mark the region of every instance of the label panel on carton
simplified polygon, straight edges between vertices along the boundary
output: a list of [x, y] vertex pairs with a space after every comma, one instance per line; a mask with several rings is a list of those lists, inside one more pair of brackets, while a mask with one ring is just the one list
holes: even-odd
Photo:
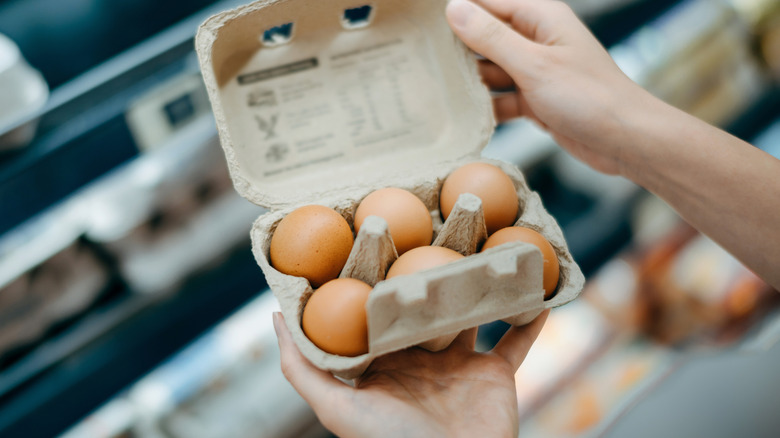
[[445, 128], [446, 99], [439, 83], [418, 57], [424, 56], [425, 46], [410, 32], [402, 36], [388, 37], [378, 33], [346, 32], [327, 44], [328, 50], [316, 50], [316, 43], [297, 48], [294, 53], [300, 54], [299, 59], [290, 61], [288, 52], [284, 62], [273, 53], [276, 49], [260, 50], [242, 71], [224, 88], [225, 95], [240, 111], [229, 116], [240, 119], [233, 126], [241, 132], [236, 142], [238, 153], [255, 162], [262, 161], [264, 166], [252, 169], [255, 178], [266, 180], [284, 178], [308, 171], [311, 166], [325, 162], [350, 160], [381, 153], [397, 153], [399, 148], [432, 147]]

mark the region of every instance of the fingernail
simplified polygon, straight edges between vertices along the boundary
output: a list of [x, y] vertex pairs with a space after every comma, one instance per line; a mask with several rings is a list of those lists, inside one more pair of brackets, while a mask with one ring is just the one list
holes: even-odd
[[464, 0], [452, 0], [447, 7], [447, 12], [451, 22], [454, 25], [462, 28], [466, 26], [470, 18], [475, 11], [474, 5], [470, 1]]

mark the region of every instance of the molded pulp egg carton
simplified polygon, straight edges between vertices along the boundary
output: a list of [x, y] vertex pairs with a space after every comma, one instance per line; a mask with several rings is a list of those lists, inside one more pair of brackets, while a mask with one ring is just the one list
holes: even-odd
[[[271, 210], [257, 219], [252, 230], [253, 251], [278, 301], [297, 346], [314, 365], [345, 378], [357, 377], [377, 356], [418, 344], [433, 351], [446, 347], [461, 330], [501, 319], [519, 326], [529, 322], [545, 309], [565, 304], [579, 295], [585, 279], [569, 252], [558, 224], [544, 209], [538, 195], [528, 189], [521, 171], [507, 163], [479, 158], [480, 151], [488, 143], [494, 128], [490, 95], [480, 79], [474, 55], [453, 35], [443, 15], [447, 0], [359, 0], [261, 0], [211, 17], [200, 28], [195, 42], [234, 186], [243, 197]], [[470, 257], [434, 269], [382, 282], [386, 271], [397, 255], [383, 219], [371, 216], [361, 229], [341, 277], [356, 277], [374, 286], [366, 305], [369, 328], [369, 353], [354, 358], [325, 353], [311, 343], [300, 328], [301, 313], [313, 290], [306, 279], [282, 274], [269, 265], [270, 238], [282, 217], [302, 205], [319, 204], [334, 208], [352, 225], [356, 207], [369, 192], [386, 187], [407, 188], [425, 203], [434, 219], [434, 244], [448, 247]], [[442, 224], [438, 208], [439, 190], [448, 173], [473, 160], [496, 164], [513, 179], [521, 206], [517, 224], [537, 230], [553, 244], [562, 270], [557, 291], [550, 300], [543, 300], [541, 252], [533, 245], [512, 242], [472, 256], [487, 237], [479, 197], [462, 195], [447, 222]]]

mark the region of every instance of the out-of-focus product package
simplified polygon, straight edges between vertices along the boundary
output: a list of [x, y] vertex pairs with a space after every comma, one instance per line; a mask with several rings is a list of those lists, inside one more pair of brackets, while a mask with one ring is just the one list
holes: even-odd
[[610, 49], [611, 54], [618, 64], [631, 78], [663, 100], [710, 123], [721, 125], [731, 122], [766, 90], [770, 82], [756, 55], [751, 49], [752, 39], [749, 27], [734, 7], [724, 1], [696, 0], [686, 0], [676, 5], [668, 12], [639, 29], [631, 37]]
[[109, 266], [94, 247], [81, 238], [83, 230], [78, 223], [66, 217], [55, 221], [50, 218], [35, 221], [0, 241], [0, 334], [0, 361], [16, 349], [24, 347], [40, 339], [54, 326], [83, 311], [95, 302], [108, 287], [112, 274]]
[[16, 44], [6, 36], [0, 34], [0, 103], [0, 152], [24, 147], [32, 138], [38, 121], [32, 116], [44, 106], [49, 96], [49, 89], [42, 75], [28, 64]]

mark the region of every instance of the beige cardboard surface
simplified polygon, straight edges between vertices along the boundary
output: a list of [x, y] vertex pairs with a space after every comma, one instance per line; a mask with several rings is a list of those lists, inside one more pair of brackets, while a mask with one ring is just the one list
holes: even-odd
[[[408, 182], [410, 177], [418, 177], [420, 182], [447, 172], [453, 161], [478, 154], [488, 141], [493, 128], [491, 102], [478, 76], [472, 55], [456, 41], [443, 15], [445, 1], [378, 0], [370, 2], [375, 11], [369, 27], [347, 31], [341, 26], [344, 9], [367, 4], [350, 0], [307, 1], [303, 0], [258, 1], [210, 18], [200, 27], [196, 40], [201, 67], [235, 185], [240, 194], [251, 201], [273, 209], [333, 197], [353, 187], [364, 187], [367, 191]], [[288, 43], [268, 48], [261, 43], [263, 31], [292, 22], [292, 37]]]
[[397, 252], [385, 220], [376, 216], [369, 216], [365, 220], [356, 238], [350, 255], [341, 273], [339, 278], [353, 278], [358, 279], [372, 286], [384, 279], [389, 268], [398, 257]]
[[[501, 319], [522, 326], [546, 308], [564, 304], [579, 295], [585, 279], [570, 255], [558, 224], [545, 210], [538, 195], [530, 191], [518, 168], [496, 160], [482, 160], [498, 166], [513, 179], [521, 205], [517, 224], [537, 230], [551, 242], [559, 258], [561, 273], [557, 292], [549, 301], [543, 301], [541, 252], [531, 245], [516, 242], [473, 255], [486, 237], [480, 199], [470, 195], [462, 196], [447, 223], [441, 224], [437, 203], [443, 179], [456, 167], [479, 159], [479, 152], [489, 140], [493, 129], [491, 99], [478, 74], [474, 57], [453, 35], [444, 18], [445, 0], [414, 1], [380, 0], [369, 2], [374, 7], [369, 25], [359, 29], [342, 28], [343, 10], [367, 4], [353, 1], [262, 0], [212, 17], [201, 26], [195, 43], [233, 181], [240, 195], [272, 210], [256, 220], [252, 230], [253, 252], [281, 306], [287, 324], [301, 352], [317, 366], [349, 379], [360, 375], [376, 356], [417, 344], [436, 351], [447, 346], [460, 330]], [[434, 243], [460, 252], [469, 257], [439, 268], [382, 282], [387, 268], [397, 257], [383, 219], [373, 218], [361, 229], [342, 275], [361, 279], [375, 287], [367, 304], [370, 353], [352, 358], [324, 353], [311, 343], [300, 328], [301, 312], [313, 290], [305, 279], [279, 273], [268, 262], [270, 239], [279, 221], [292, 210], [307, 203], [334, 207], [351, 225], [357, 205], [367, 194], [383, 186], [409, 189], [427, 205], [434, 219]], [[283, 44], [263, 45], [263, 31], [292, 22], [292, 38]]]

